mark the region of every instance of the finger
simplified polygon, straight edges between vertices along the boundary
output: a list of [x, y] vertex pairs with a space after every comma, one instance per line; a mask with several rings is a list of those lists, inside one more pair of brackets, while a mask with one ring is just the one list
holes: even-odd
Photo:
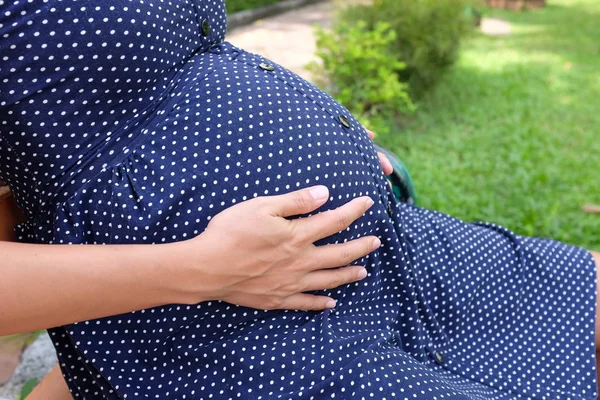
[[381, 166], [385, 175], [390, 175], [393, 171], [393, 167], [391, 163], [386, 155], [378, 151], [378, 155]]
[[332, 235], [345, 229], [364, 214], [374, 203], [370, 197], [364, 196], [347, 203], [336, 209], [328, 211], [306, 218], [293, 221], [296, 226], [298, 234], [304, 239], [312, 243], [318, 240]]
[[367, 272], [365, 268], [358, 266], [352, 266], [338, 269], [336, 270], [326, 270], [316, 271], [306, 276], [303, 280], [303, 285], [307, 288], [306, 291], [324, 290], [337, 288], [337, 287], [359, 281], [363, 279], [367, 276]]
[[317, 247], [314, 252], [317, 262], [311, 264], [312, 269], [334, 268], [348, 265], [353, 262], [369, 254], [381, 246], [381, 242], [377, 237], [371, 236], [365, 237], [344, 243], [321, 246]]
[[285, 300], [282, 303], [278, 308], [282, 309], [301, 310], [313, 310], [318, 311], [335, 307], [335, 300], [329, 297], [312, 295], [308, 294], [300, 293], [289, 297]]
[[0, 186], [0, 199], [7, 198], [11, 195], [11, 191], [9, 187], [7, 186]]
[[371, 131], [370, 130], [365, 128], [365, 129], [368, 134], [370, 139], [373, 140], [374, 140], [375, 136], [375, 133]]
[[309, 213], [315, 210], [324, 204], [329, 199], [329, 190], [324, 186], [316, 186], [292, 192], [283, 195], [267, 197], [267, 201], [269, 201], [273, 208], [273, 214], [277, 216], [286, 217]]

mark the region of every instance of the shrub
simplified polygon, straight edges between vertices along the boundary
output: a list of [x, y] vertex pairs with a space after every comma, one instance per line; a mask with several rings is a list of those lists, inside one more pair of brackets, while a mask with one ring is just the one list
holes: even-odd
[[398, 74], [407, 66], [387, 50], [396, 41], [396, 34], [386, 22], [376, 23], [372, 29], [367, 29], [367, 23], [363, 21], [348, 23], [341, 21], [336, 24], [331, 32], [319, 27], [315, 28], [317, 39], [317, 55], [322, 63], [313, 63], [307, 67], [316, 74], [317, 82], [343, 104], [365, 124], [374, 130], [383, 131], [387, 125], [386, 121], [402, 112], [412, 111], [414, 107], [407, 90], [407, 85], [400, 80]]
[[366, 22], [366, 30], [371, 31], [381, 22], [386, 22], [395, 34], [395, 40], [386, 48], [390, 55], [406, 63], [406, 68], [397, 71], [402, 80], [409, 83], [411, 95], [418, 97], [435, 84], [445, 70], [456, 60], [461, 39], [473, 28], [473, 22], [466, 12], [470, 6], [478, 4], [480, 0], [373, 0], [371, 5], [360, 4], [347, 7], [342, 10], [337, 24], [351, 24], [361, 20]]

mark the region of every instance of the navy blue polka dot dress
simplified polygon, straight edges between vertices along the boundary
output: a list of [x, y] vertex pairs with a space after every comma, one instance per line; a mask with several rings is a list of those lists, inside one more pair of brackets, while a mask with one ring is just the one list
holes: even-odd
[[0, 177], [10, 185], [29, 220], [18, 229], [21, 240], [40, 243], [163, 243], [183, 240], [202, 233], [212, 217], [228, 207], [257, 196], [279, 194], [318, 184], [329, 186], [332, 196], [323, 210], [337, 207], [357, 196], [370, 195], [377, 204], [348, 229], [322, 242], [337, 243], [372, 234], [382, 238], [382, 248], [361, 260], [370, 275], [362, 281], [325, 292], [338, 300], [336, 309], [322, 312], [260, 311], [216, 301], [193, 305], [172, 305], [50, 329], [63, 372], [74, 398], [83, 399], [594, 399], [596, 395], [594, 332], [595, 294], [595, 265], [588, 251], [548, 240], [523, 238], [495, 225], [465, 223], [441, 214], [396, 202], [387, 184], [368, 135], [348, 111], [323, 92], [277, 64], [224, 42], [226, 19], [224, 0], [0, 0]]

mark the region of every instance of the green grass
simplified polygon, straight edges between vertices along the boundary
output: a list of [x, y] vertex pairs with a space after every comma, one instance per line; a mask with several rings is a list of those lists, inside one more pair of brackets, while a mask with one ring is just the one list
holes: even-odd
[[509, 37], [488, 37], [478, 34], [464, 43], [459, 61], [444, 77], [438, 87], [421, 102], [419, 110], [395, 134], [381, 138], [382, 143], [396, 151], [408, 165], [416, 184], [421, 206], [438, 210], [466, 220], [483, 220], [501, 224], [521, 234], [553, 238], [577, 245], [600, 250], [600, 215], [587, 215], [580, 210], [583, 203], [600, 203], [600, 24], [600, 3], [596, 0], [551, 0], [545, 9], [533, 12], [513, 13], [494, 10], [487, 15], [503, 18], [513, 25], [513, 34]]
[[281, 1], [282, 0], [225, 0], [228, 14], [240, 11], [257, 8], [263, 6]]

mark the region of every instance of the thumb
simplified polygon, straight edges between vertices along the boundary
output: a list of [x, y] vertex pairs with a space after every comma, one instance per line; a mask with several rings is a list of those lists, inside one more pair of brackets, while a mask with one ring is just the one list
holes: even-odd
[[0, 180], [0, 200], [7, 198], [11, 195], [11, 191], [9, 187], [7, 186], [2, 185], [2, 183]]
[[278, 216], [284, 217], [288, 217], [312, 212], [324, 204], [325, 204], [329, 197], [329, 192], [326, 186], [320, 185], [292, 192], [282, 195], [269, 197], [269, 201], [273, 206], [273, 213]]

